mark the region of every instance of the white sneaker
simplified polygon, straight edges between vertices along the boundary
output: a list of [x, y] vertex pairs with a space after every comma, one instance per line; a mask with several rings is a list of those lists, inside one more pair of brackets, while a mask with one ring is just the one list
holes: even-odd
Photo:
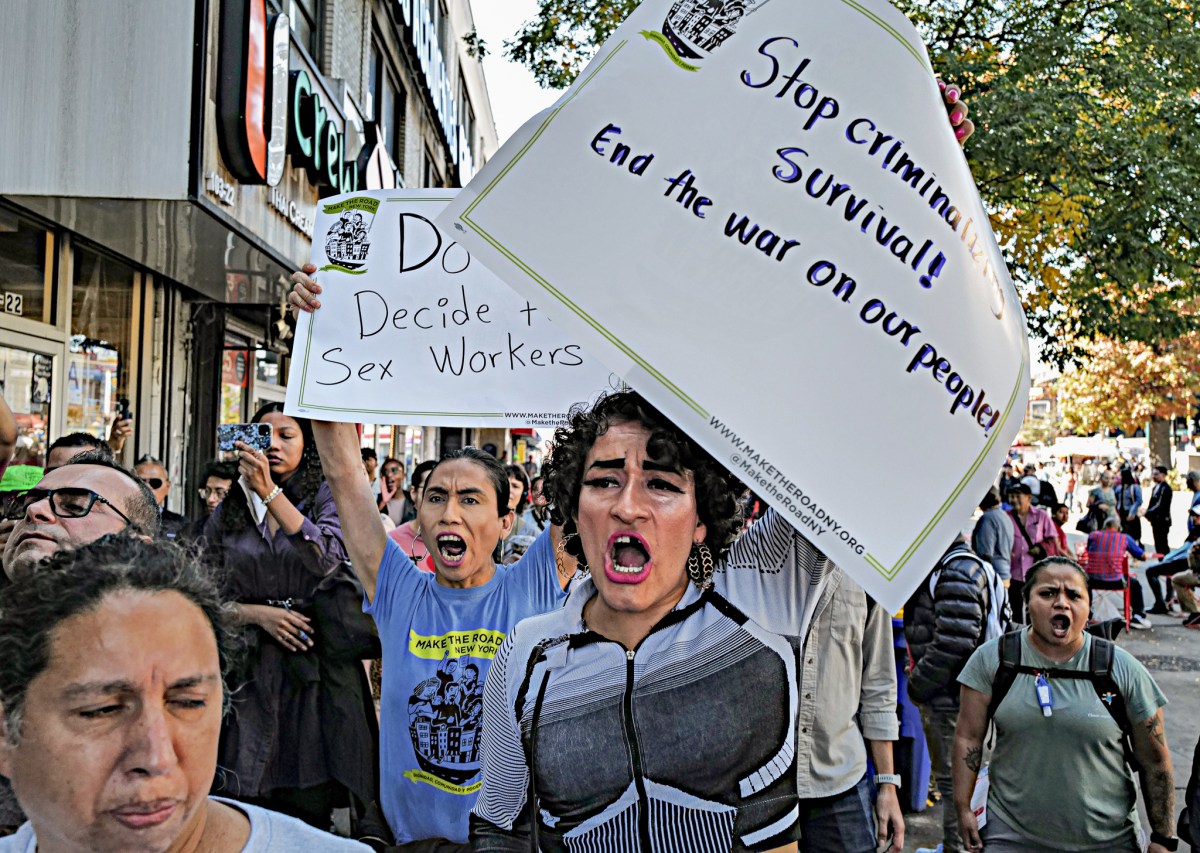
[[943, 853], [943, 844], [939, 844], [936, 848], [931, 848], [923, 847], [915, 849], [915, 853]]
[[1146, 630], [1153, 627], [1153, 623], [1145, 615], [1132, 615], [1130, 622], [1131, 629], [1142, 630]]

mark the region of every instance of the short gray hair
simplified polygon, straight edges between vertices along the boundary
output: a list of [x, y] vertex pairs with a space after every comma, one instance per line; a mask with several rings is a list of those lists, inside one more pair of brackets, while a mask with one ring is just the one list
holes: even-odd
[[1190, 485], [1200, 485], [1200, 471], [1196, 470], [1189, 470], [1186, 476], [1186, 483]]

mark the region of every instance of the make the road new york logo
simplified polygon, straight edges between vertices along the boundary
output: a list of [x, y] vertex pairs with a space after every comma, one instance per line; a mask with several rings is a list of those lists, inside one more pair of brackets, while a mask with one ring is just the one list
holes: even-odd
[[323, 207], [324, 214], [341, 214], [339, 218], [330, 225], [325, 237], [325, 252], [329, 263], [320, 270], [335, 270], [355, 275], [366, 273], [366, 263], [370, 245], [368, 236], [380, 203], [378, 199], [363, 197], [356, 197]]
[[698, 71], [702, 60], [719, 47], [734, 34], [741, 20], [751, 8], [760, 3], [765, 4], [764, 0], [677, 0], [670, 8], [660, 32], [640, 31], [644, 37], [658, 44], [676, 65], [687, 71]]

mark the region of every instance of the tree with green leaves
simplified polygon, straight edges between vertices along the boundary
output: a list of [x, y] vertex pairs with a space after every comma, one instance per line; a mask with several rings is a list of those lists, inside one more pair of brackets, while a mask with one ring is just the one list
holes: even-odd
[[[1059, 366], [1085, 355], [1087, 342], [1098, 338], [1163, 345], [1200, 329], [1200, 15], [1190, 0], [895, 0], [925, 37], [939, 77], [962, 84], [980, 130], [967, 150], [972, 170], [1024, 303], [1032, 332], [1042, 341], [1043, 357]], [[634, 0], [539, 0], [539, 14], [504, 45], [508, 57], [527, 66], [544, 86], [561, 87], [570, 83], [605, 39], [638, 3]]]

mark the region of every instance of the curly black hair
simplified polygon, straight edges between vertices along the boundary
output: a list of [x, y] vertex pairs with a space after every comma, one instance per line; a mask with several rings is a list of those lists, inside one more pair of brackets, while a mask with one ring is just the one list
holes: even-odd
[[[301, 429], [304, 447], [300, 464], [295, 474], [283, 485], [284, 493], [310, 519], [315, 518], [317, 493], [325, 479], [309, 419], [292, 417]], [[231, 489], [221, 506], [221, 524], [223, 532], [232, 533], [239, 532], [251, 524], [251, 516], [245, 491], [240, 487]], [[283, 403], [273, 402], [265, 405], [256, 412], [251, 422], [258, 423], [269, 413], [283, 413]]]
[[[596, 440], [615, 424], [632, 422], [645, 426], [651, 433], [646, 450], [653, 461], [693, 474], [699, 519], [706, 527], [705, 543], [717, 560], [726, 554], [743, 523], [742, 508], [738, 500], [745, 487], [718, 462], [635, 391], [622, 391], [601, 396], [592, 406], [578, 405], [572, 408], [567, 425], [556, 430], [551, 454], [542, 467], [543, 491], [552, 505], [552, 521], [563, 526], [564, 534], [576, 532], [575, 525], [586, 457]], [[584, 558], [578, 536], [568, 536], [565, 549], [578, 559]]]
[[0, 661], [0, 699], [5, 711], [4, 735], [12, 746], [19, 742], [25, 701], [29, 685], [49, 667], [54, 633], [64, 621], [95, 609], [107, 595], [125, 591], [178, 593], [202, 611], [213, 629], [223, 677], [227, 676], [240, 649], [236, 623], [229, 605], [223, 604], [215, 586], [194, 554], [168, 541], [148, 540], [122, 532], [111, 534], [80, 548], [61, 551], [33, 571], [21, 574], [0, 592]]

